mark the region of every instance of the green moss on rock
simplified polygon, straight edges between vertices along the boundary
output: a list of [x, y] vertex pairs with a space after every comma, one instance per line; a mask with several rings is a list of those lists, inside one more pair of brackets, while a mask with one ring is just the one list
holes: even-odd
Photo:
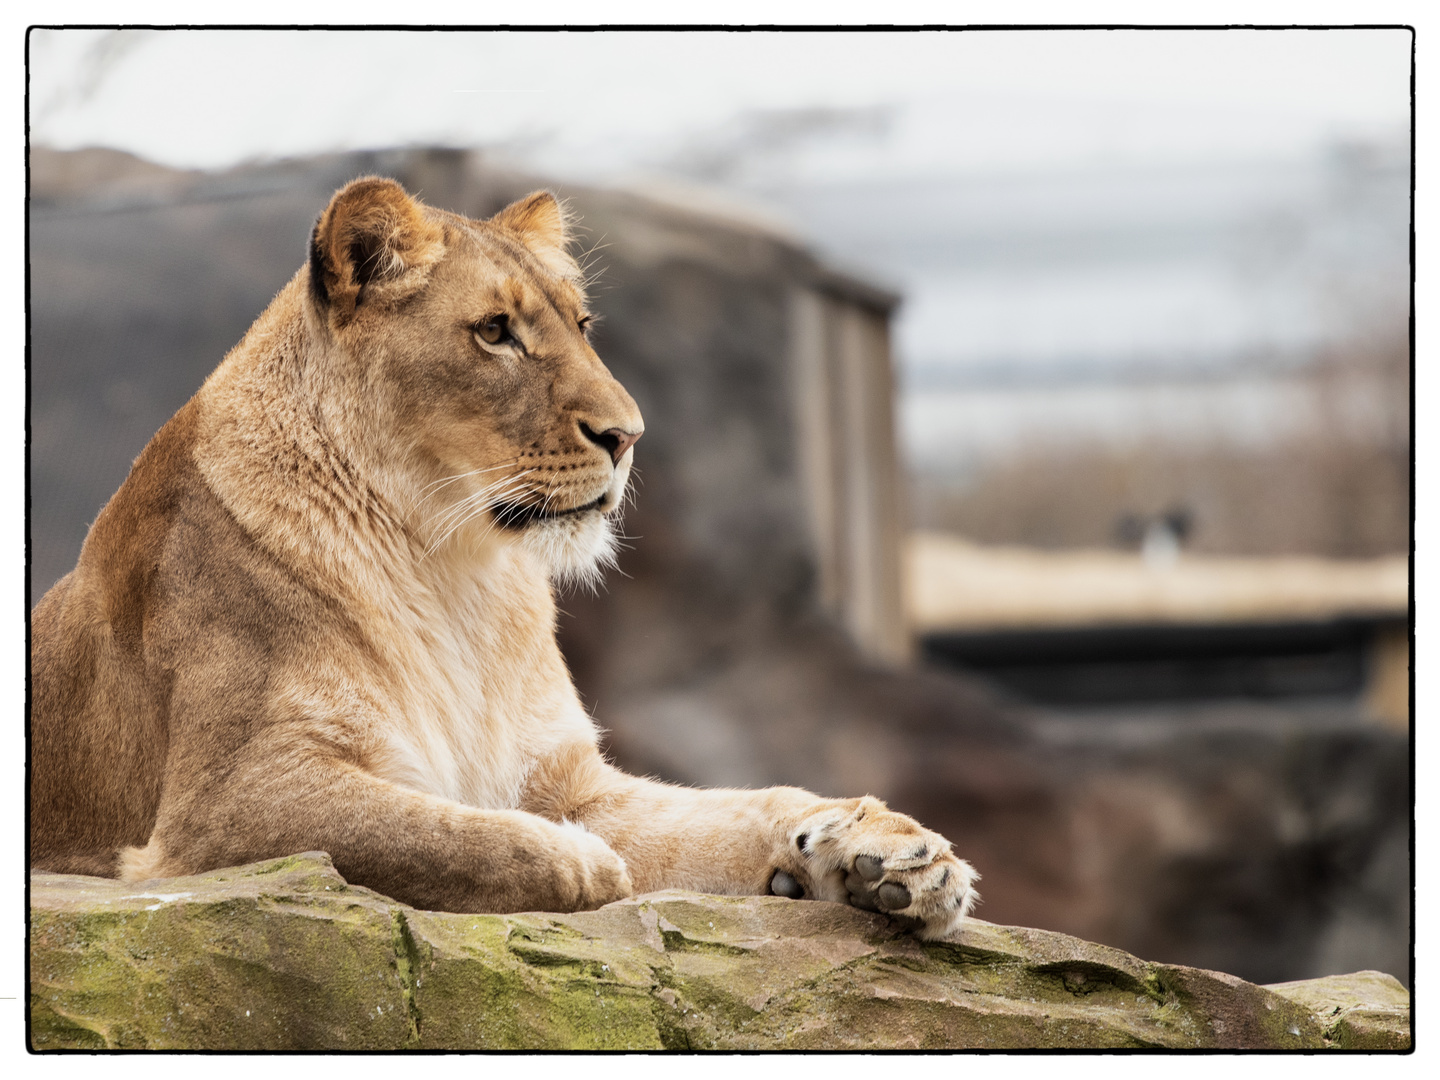
[[1215, 972], [1146, 963], [1122, 952], [1063, 935], [973, 921], [950, 943], [920, 943], [886, 917], [838, 905], [667, 892], [576, 914], [464, 915], [417, 911], [342, 880], [323, 853], [308, 853], [203, 875], [135, 885], [75, 876], [33, 874], [31, 921], [31, 1042], [35, 1050], [129, 1048], [300, 1049], [592, 1049], [1171, 1048], [1400, 1049], [1409, 1046], [1408, 996], [1395, 980], [1373, 973], [1266, 988]]
[[1353, 1050], [1407, 1050], [1411, 1048], [1410, 997], [1404, 986], [1392, 976], [1376, 971], [1363, 972], [1271, 985], [1268, 989], [1308, 1010], [1322, 1025], [1327, 1045]]

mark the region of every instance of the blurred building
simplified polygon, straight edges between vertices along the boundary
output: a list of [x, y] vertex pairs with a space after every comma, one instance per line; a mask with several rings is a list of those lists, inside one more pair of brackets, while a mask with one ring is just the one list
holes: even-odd
[[[911, 620], [902, 586], [907, 516], [894, 432], [889, 321], [895, 296], [827, 264], [780, 224], [691, 193], [564, 188], [599, 251], [597, 350], [638, 402], [647, 422], [619, 573], [598, 593], [563, 595], [562, 645], [584, 699], [607, 730], [607, 749], [630, 770], [703, 785], [797, 783], [830, 795], [874, 793], [945, 833], [983, 872], [984, 918], [1058, 928], [1161, 959], [1219, 968], [1265, 982], [1372, 966], [1406, 977], [1408, 941], [1408, 740], [1350, 709], [1236, 711], [1189, 716], [1163, 710], [1116, 725], [1048, 715], [990, 683], [912, 662]], [[490, 166], [481, 154], [422, 150], [339, 155], [204, 174], [174, 172], [101, 150], [59, 154], [31, 152], [31, 601], [72, 565], [85, 529], [151, 434], [185, 401], [304, 259], [310, 224], [339, 184], [369, 171], [393, 176], [435, 205], [485, 217], [542, 182]]]
[[1146, 163], [1117, 157], [1002, 173], [934, 163], [907, 168], [873, 152], [862, 175], [751, 176], [747, 187], [783, 208], [825, 252], [887, 276], [907, 297], [894, 324], [899, 365], [899, 422], [914, 525], [924, 532], [909, 542], [909, 617], [929, 656], [985, 673], [1031, 701], [1103, 707], [1146, 701], [1323, 700], [1342, 709], [1354, 701], [1402, 729], [1408, 722], [1408, 562], [1410, 518], [1410, 154], [1404, 131], [1307, 150]]
[[904, 379], [906, 456], [920, 471], [966, 470], [1030, 444], [1097, 440], [1110, 445], [1152, 438], [1179, 444], [1218, 439], [1254, 448], [1284, 436], [1310, 419], [1302, 382], [1312, 363], [1358, 336], [1404, 338], [1409, 286], [1410, 166], [1408, 142], [1403, 131], [1394, 141], [1338, 144], [1308, 155], [1143, 166], [1119, 162], [1005, 174], [932, 174], [759, 189], [831, 254], [873, 269], [904, 289], [907, 302], [895, 328]]

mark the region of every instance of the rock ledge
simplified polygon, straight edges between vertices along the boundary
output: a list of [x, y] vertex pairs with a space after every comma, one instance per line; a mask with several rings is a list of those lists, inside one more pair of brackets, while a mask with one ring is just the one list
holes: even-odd
[[1056, 933], [972, 921], [952, 943], [921, 943], [905, 935], [886, 917], [838, 905], [664, 891], [577, 914], [462, 915], [419, 911], [343, 881], [324, 854], [314, 852], [193, 877], [134, 884], [81, 876], [34, 874], [31, 880], [31, 1043], [34, 1050], [123, 1048], [184, 1049], [959, 1049], [1066, 1048], [1409, 1049], [1409, 995], [1395, 979], [1374, 971], [1262, 988], [1226, 974], [1141, 961], [1123, 952]]

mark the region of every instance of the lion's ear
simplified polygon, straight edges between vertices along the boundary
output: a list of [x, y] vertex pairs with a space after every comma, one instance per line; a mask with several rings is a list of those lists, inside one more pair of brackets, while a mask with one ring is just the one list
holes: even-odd
[[310, 283], [313, 294], [339, 326], [347, 323], [361, 303], [399, 300], [419, 288], [445, 250], [441, 227], [426, 220], [422, 207], [395, 181], [377, 177], [367, 177], [355, 180], [337, 192], [314, 226], [310, 252]]
[[566, 278], [576, 278], [580, 275], [578, 267], [568, 251], [570, 240], [570, 221], [564, 208], [554, 195], [547, 191], [537, 191], [509, 205], [491, 218], [490, 223], [508, 231], [521, 241], [551, 272]]

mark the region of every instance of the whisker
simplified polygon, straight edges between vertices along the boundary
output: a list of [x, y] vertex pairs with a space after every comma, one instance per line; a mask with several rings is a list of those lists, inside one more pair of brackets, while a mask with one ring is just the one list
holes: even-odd
[[[418, 512], [428, 500], [438, 494], [440, 488], [465, 477], [509, 467], [515, 463], [512, 461], [466, 473], [458, 474], [433, 482], [421, 491], [430, 492], [412, 502], [407, 511], [406, 517]], [[423, 526], [428, 527], [438, 519], [446, 518], [458, 506], [475, 497], [475, 495], [467, 496], [458, 503], [441, 509], [432, 514], [424, 521]]]
[[513, 478], [506, 478], [494, 484], [488, 485], [482, 489], [433, 514], [426, 522], [427, 526], [434, 526], [442, 531], [447, 531], [452, 523], [467, 516], [474, 506], [487, 503], [496, 492], [510, 483]]
[[442, 478], [427, 485], [421, 489], [422, 495], [434, 488], [446, 486], [458, 480], [466, 477], [494, 471], [511, 466], [520, 459], [516, 458], [499, 464]]
[[[469, 521], [505, 497], [528, 488], [523, 478], [538, 470], [531, 468], [499, 480], [464, 498], [438, 515], [441, 535], [429, 545], [421, 557], [428, 557]], [[479, 540], [489, 533], [488, 527]]]

